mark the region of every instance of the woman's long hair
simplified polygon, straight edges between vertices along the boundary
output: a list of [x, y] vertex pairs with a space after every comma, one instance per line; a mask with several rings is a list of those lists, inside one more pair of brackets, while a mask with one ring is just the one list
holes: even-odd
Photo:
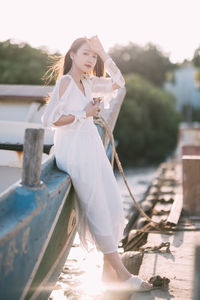
[[[57, 81], [62, 75], [66, 74], [70, 71], [72, 64], [72, 60], [70, 56], [70, 52], [76, 53], [79, 48], [88, 40], [85, 36], [80, 38], [76, 39], [72, 44], [65, 56], [49, 56], [53, 61], [53, 63], [48, 69], [45, 73], [42, 78], [42, 80], [44, 80], [46, 85], [48, 85], [52, 80], [53, 79], [54, 79], [56, 83]], [[92, 74], [99, 77], [101, 76], [105, 76], [105, 68], [104, 63], [100, 57], [101, 56], [97, 55], [97, 61], [95, 66], [92, 72], [90, 73]]]

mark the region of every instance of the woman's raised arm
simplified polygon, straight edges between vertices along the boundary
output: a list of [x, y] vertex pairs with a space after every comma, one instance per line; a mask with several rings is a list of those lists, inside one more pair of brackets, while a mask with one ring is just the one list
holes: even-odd
[[97, 36], [93, 37], [93, 38], [89, 39], [89, 44], [93, 50], [94, 51], [99, 55], [104, 62], [106, 70], [106, 71], [110, 77], [105, 77], [91, 76], [90, 81], [91, 90], [94, 97], [102, 97], [111, 95], [110, 100], [106, 99], [105, 103], [104, 108], [109, 108], [109, 102], [112, 98], [112, 95], [115, 90], [121, 88], [125, 86], [125, 81], [123, 76], [121, 72], [113, 60], [105, 51], [100, 41]]

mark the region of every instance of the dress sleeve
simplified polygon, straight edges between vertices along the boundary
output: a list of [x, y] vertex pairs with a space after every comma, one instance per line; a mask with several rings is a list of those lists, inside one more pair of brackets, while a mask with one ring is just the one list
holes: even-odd
[[[63, 79], [64, 78], [60, 78], [57, 82], [50, 97], [50, 99], [48, 103], [45, 108], [45, 110], [42, 116], [41, 117], [41, 121], [44, 127], [47, 127], [51, 129], [55, 129], [59, 127], [66, 127], [77, 122], [78, 121], [82, 118], [86, 118], [86, 114], [85, 110], [75, 111], [69, 110], [68, 107], [69, 103], [69, 99], [72, 87], [72, 80], [73, 79], [69, 78], [70, 81], [64, 92], [60, 98], [59, 93], [61, 83]], [[67, 114], [71, 114], [75, 116], [75, 117], [74, 121], [70, 123], [65, 125], [57, 126], [52, 123], [54, 123], [59, 120], [59, 118], [63, 115], [69, 115]]]
[[91, 76], [90, 80], [92, 95], [94, 98], [97, 97], [102, 97], [103, 99], [104, 104], [104, 108], [108, 109], [110, 106], [109, 102], [111, 101], [113, 97], [115, 97], [117, 93], [117, 89], [113, 90], [113, 85], [114, 83], [118, 84], [121, 88], [125, 86], [125, 81], [121, 73], [121, 72], [111, 57], [110, 57], [104, 62], [106, 70], [106, 71], [110, 77], [103, 77]]

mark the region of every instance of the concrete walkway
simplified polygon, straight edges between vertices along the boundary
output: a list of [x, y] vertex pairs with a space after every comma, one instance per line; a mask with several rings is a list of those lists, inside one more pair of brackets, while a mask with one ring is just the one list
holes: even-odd
[[[163, 234], [158, 234], [150, 233], [148, 236], [148, 240], [145, 246], [154, 246], [158, 245], [162, 242], [170, 242], [170, 253], [155, 252], [149, 253], [145, 253], [143, 259], [139, 274], [143, 279], [148, 279], [152, 276], [159, 275], [162, 277], [166, 277], [170, 279], [169, 288], [167, 289], [160, 289], [149, 291], [151, 292], [134, 294], [131, 299], [137, 300], [170, 299], [177, 300], [175, 299], [188, 300], [193, 299], [194, 275], [194, 247], [196, 238], [200, 236], [200, 231], [187, 228], [186, 230], [176, 231], [173, 235]], [[196, 221], [197, 228], [200, 228], [200, 220]], [[185, 222], [182, 217], [179, 221]], [[195, 222], [193, 221], [193, 227]]]

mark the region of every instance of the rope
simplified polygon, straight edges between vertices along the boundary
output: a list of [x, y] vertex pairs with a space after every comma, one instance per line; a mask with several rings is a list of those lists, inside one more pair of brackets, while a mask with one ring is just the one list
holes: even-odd
[[151, 224], [153, 226], [159, 229], [160, 223], [161, 222], [156, 222], [151, 219], [143, 210], [139, 205], [135, 199], [130, 189], [124, 173], [122, 166], [115, 148], [114, 139], [114, 138], [109, 126], [105, 120], [102, 116], [98, 114], [98, 115], [95, 116], [94, 120], [96, 124], [98, 124], [103, 127], [106, 131], [110, 140], [112, 147], [112, 156], [111, 161], [112, 169], [114, 166], [114, 157], [116, 160], [116, 162], [119, 170], [124, 180], [125, 184], [134, 203], [136, 207], [139, 211]]
[[165, 253], [169, 253], [170, 251], [170, 242], [162, 242], [157, 246], [151, 246], [143, 247], [143, 246], [139, 248], [139, 251], [142, 251], [144, 253], [157, 251], [163, 248], [167, 248], [161, 251], [161, 252]]

